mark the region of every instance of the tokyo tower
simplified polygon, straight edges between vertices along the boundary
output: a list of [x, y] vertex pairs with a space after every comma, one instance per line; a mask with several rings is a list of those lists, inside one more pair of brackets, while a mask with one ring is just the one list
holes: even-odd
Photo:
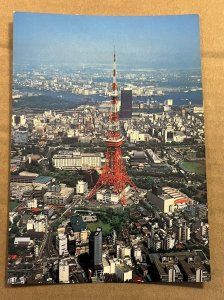
[[105, 163], [103, 167], [102, 172], [96, 184], [87, 196], [87, 199], [91, 199], [97, 192], [103, 188], [107, 189], [112, 188], [112, 192], [118, 194], [120, 199], [121, 204], [125, 206], [127, 203], [125, 192], [125, 188], [128, 186], [132, 187], [135, 191], [137, 188], [133, 182], [129, 177], [125, 169], [122, 157], [121, 144], [122, 146], [122, 138], [120, 134], [119, 125], [118, 100], [118, 94], [116, 78], [116, 64], [115, 49], [114, 51], [113, 74], [112, 92], [111, 99], [111, 110], [109, 116], [109, 124], [107, 133], [106, 146], [107, 148], [106, 153], [106, 157]]

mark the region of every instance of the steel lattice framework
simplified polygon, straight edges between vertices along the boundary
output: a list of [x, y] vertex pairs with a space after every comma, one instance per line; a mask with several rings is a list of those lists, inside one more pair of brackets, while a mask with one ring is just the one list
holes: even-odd
[[102, 170], [102, 172], [96, 184], [86, 197], [90, 200], [101, 188], [108, 188], [112, 187], [112, 192], [120, 195], [120, 202], [125, 206], [127, 202], [125, 192], [125, 187], [129, 185], [131, 187], [137, 191], [137, 188], [126, 172], [123, 161], [121, 147], [122, 143], [122, 139], [120, 133], [119, 123], [118, 102], [118, 95], [116, 77], [116, 62], [115, 51], [114, 51], [113, 74], [112, 92], [111, 99], [111, 111], [109, 115], [109, 127], [108, 127], [106, 144], [107, 148], [106, 153], [106, 160]]

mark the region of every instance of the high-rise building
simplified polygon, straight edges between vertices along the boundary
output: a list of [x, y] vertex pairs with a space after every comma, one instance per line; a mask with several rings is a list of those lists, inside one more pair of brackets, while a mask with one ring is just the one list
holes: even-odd
[[58, 251], [59, 255], [66, 255], [68, 254], [68, 250], [67, 237], [65, 233], [65, 228], [58, 228], [58, 235], [56, 237], [56, 248]]
[[97, 269], [101, 267], [102, 265], [102, 230], [101, 228], [97, 228], [96, 231], [91, 233], [89, 239], [89, 253], [91, 266], [95, 269]]
[[132, 90], [121, 89], [121, 101], [120, 114], [120, 118], [123, 119], [128, 119], [132, 118]]
[[113, 245], [115, 245], [117, 240], [117, 234], [115, 230], [113, 230], [112, 233], [112, 241]]
[[22, 126], [26, 124], [26, 116], [24, 115], [18, 116], [20, 115], [12, 115], [12, 126], [22, 125]]
[[59, 263], [59, 282], [62, 283], [69, 283], [69, 265], [68, 260], [62, 259]]
[[174, 140], [174, 131], [172, 127], [171, 129], [171, 125], [170, 127], [164, 130], [163, 129], [163, 134], [164, 142], [166, 143], [175, 141]]

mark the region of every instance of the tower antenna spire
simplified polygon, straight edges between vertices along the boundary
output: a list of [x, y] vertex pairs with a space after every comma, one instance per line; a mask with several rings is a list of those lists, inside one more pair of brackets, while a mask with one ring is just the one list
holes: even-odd
[[115, 45], [114, 48], [114, 54], [113, 69], [113, 77], [112, 90], [114, 95], [117, 95], [117, 89], [116, 74], [116, 60]]

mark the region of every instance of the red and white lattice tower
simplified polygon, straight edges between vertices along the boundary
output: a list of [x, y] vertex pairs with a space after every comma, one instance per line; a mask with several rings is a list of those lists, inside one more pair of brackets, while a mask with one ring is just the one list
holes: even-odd
[[118, 93], [116, 79], [116, 65], [115, 50], [114, 52], [113, 75], [112, 91], [111, 100], [111, 111], [109, 117], [109, 127], [108, 127], [106, 144], [107, 148], [106, 153], [106, 160], [102, 170], [102, 172], [96, 184], [87, 196], [87, 199], [91, 199], [97, 192], [103, 188], [108, 188], [112, 187], [112, 192], [118, 194], [120, 197], [120, 201], [122, 205], [126, 205], [127, 202], [125, 192], [125, 188], [128, 186], [132, 187], [135, 191], [137, 188], [126, 172], [125, 169], [122, 157], [121, 144], [122, 146], [122, 138], [120, 134], [119, 125], [118, 100]]

